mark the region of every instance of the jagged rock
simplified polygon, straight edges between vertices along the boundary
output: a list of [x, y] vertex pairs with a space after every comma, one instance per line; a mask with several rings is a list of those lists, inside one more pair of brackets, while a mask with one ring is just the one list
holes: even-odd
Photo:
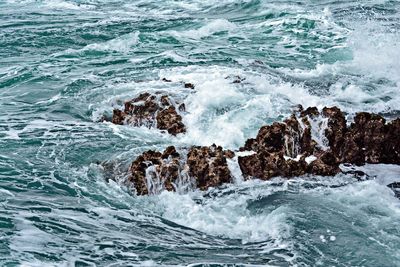
[[382, 146], [383, 146], [383, 149], [384, 153], [382, 156], [382, 161], [383, 163], [394, 164], [400, 164], [400, 118], [398, 118], [386, 125], [386, 139]]
[[392, 189], [394, 193], [397, 198], [400, 198], [400, 182], [394, 182], [388, 185], [387, 186], [391, 189]]
[[184, 87], [190, 89], [195, 89], [195, 88], [194, 84], [190, 83], [184, 83]]
[[131, 165], [129, 178], [127, 180], [128, 184], [133, 184], [138, 195], [144, 195], [152, 193], [156, 193], [162, 190], [175, 191], [179, 177], [185, 175], [187, 170], [190, 177], [195, 181], [196, 187], [202, 190], [206, 190], [210, 187], [214, 187], [219, 186], [225, 183], [231, 182], [232, 178], [230, 171], [227, 164], [227, 158], [232, 158], [235, 154], [229, 150], [224, 150], [219, 146], [213, 145], [209, 147], [194, 146], [190, 148], [186, 157], [182, 157], [173, 146], [168, 147], [163, 153], [149, 150], [138, 157]]
[[204, 147], [195, 146], [191, 147], [187, 156], [187, 164], [189, 167], [189, 172], [190, 176], [195, 178], [197, 186], [200, 190], [205, 190], [211, 187], [222, 185], [220, 184], [231, 182], [232, 177], [229, 169], [227, 163], [227, 158], [233, 157], [232, 151], [225, 151], [219, 146], [213, 145], [209, 147]]
[[[266, 180], [276, 176], [291, 177], [307, 174], [326, 176], [331, 176], [340, 172], [339, 164], [344, 163], [358, 164], [371, 163], [383, 163], [400, 164], [400, 118], [386, 124], [385, 119], [378, 115], [364, 112], [356, 114], [354, 121], [351, 125], [347, 126], [345, 117], [338, 107], [323, 108], [321, 112], [315, 107], [304, 109], [300, 106], [297, 112], [282, 122], [278, 122], [261, 127], [256, 137], [248, 139], [240, 150], [244, 156], [238, 156], [238, 163], [244, 177], [248, 179], [253, 177]], [[130, 169], [131, 174], [128, 181], [133, 182], [138, 194], [154, 193], [156, 187], [174, 191], [178, 180], [184, 173], [193, 179], [197, 187], [202, 191], [232, 181], [232, 175], [228, 167], [227, 160], [235, 156], [234, 152], [226, 150], [219, 146], [213, 145], [209, 147], [194, 146], [189, 148], [187, 154], [184, 158], [172, 147], [167, 148], [163, 153], [151, 151], [145, 152], [134, 161]], [[168, 97], [160, 99], [160, 105], [165, 106], [167, 122], [172, 125], [177, 122], [168, 110], [171, 106]], [[131, 113], [135, 108], [128, 104], [122, 114]], [[316, 133], [324, 136], [318, 136], [319, 144], [313, 138]], [[163, 121], [159, 122], [157, 117], [157, 124], [163, 126]], [[321, 145], [321, 137], [326, 139]], [[139, 98], [144, 99], [144, 95]]]
[[175, 107], [171, 106], [169, 106], [169, 107], [158, 112], [156, 119], [157, 121], [157, 128], [163, 130], [167, 130], [169, 134], [175, 135], [180, 133], [184, 133], [186, 130], [184, 125], [182, 122], [182, 117], [176, 112]]
[[[339, 164], [344, 163], [350, 163], [360, 165], [367, 163], [385, 163], [400, 164], [400, 118], [385, 125], [385, 119], [378, 115], [364, 112], [356, 114], [354, 122], [347, 128], [345, 116], [338, 107], [324, 107], [320, 113], [316, 107], [310, 107], [305, 110], [299, 105], [297, 115], [293, 115], [282, 123], [275, 122], [271, 125], [261, 127], [256, 138], [249, 138], [240, 151], [253, 151], [254, 154], [239, 158], [239, 165], [245, 177], [256, 177], [262, 179], [268, 179], [275, 176], [291, 177], [307, 173], [319, 175], [335, 175], [340, 171]], [[316, 141], [312, 139], [312, 126], [311, 122], [320, 121], [320, 126], [323, 119], [326, 123], [326, 128], [322, 130], [328, 144], [328, 148], [317, 145]], [[305, 160], [308, 155], [316, 158], [307, 164]]]
[[355, 115], [354, 122], [350, 126], [344, 138], [344, 142], [342, 156], [342, 161], [359, 165], [367, 163], [383, 163], [400, 164], [400, 119], [397, 119], [387, 124], [385, 119], [383, 117], [376, 114], [362, 112]]
[[174, 190], [173, 182], [179, 177], [180, 167], [180, 155], [176, 151], [174, 146], [170, 146], [163, 153], [150, 150], [145, 152], [133, 161], [130, 168], [130, 174], [127, 180], [128, 184], [133, 184], [138, 195], [145, 195], [161, 189], [165, 189], [170, 191]]
[[[239, 165], [245, 177], [256, 177], [262, 179], [267, 179], [277, 176], [290, 177], [302, 175], [307, 173], [319, 175], [334, 175], [340, 171], [339, 166], [340, 162], [337, 154], [340, 153], [340, 149], [335, 147], [343, 143], [343, 137], [346, 130], [346, 121], [341, 111], [336, 107], [328, 108], [324, 108], [321, 114], [316, 107], [310, 107], [305, 110], [300, 105], [298, 108], [298, 117], [294, 114], [282, 123], [275, 122], [271, 125], [261, 127], [255, 139], [248, 139], [241, 151], [251, 151], [255, 152], [254, 154], [238, 158]], [[323, 148], [318, 146], [316, 141], [312, 139], [312, 126], [310, 120], [322, 119], [328, 118], [328, 125], [325, 131], [326, 137], [334, 149], [325, 151]], [[309, 155], [316, 158], [312, 161], [307, 163], [306, 159]]]
[[[112, 122], [116, 124], [126, 124], [134, 126], [139, 126], [156, 127], [161, 130], [166, 130], [169, 134], [175, 135], [186, 132], [186, 128], [182, 122], [182, 117], [178, 113], [175, 107], [166, 94], [161, 96], [147, 93], [142, 93], [137, 97], [129, 101], [125, 102], [123, 111], [114, 108]], [[181, 112], [184, 106], [179, 106]]]
[[224, 78], [227, 79], [232, 79], [232, 83], [237, 84], [242, 82], [246, 80], [246, 78], [242, 78], [241, 76], [237, 75], [230, 75]]
[[320, 115], [320, 114], [317, 107], [309, 107], [305, 110], [304, 111], [302, 106], [300, 106], [301, 117], [307, 117], [305, 116], [315, 117]]
[[319, 154], [316, 158], [317, 159], [313, 161], [305, 168], [307, 168], [306, 172], [312, 174], [324, 176], [332, 176], [340, 172], [339, 164], [340, 164], [336, 157], [332, 151], [328, 150], [329, 151], [324, 151]]
[[357, 165], [361, 165], [365, 163], [380, 163], [383, 157], [384, 149], [383, 145], [387, 138], [386, 134], [385, 119], [379, 115], [363, 112], [361, 113], [357, 113], [345, 136], [345, 139], [343, 147], [342, 160], [344, 162], [353, 163]]
[[323, 116], [328, 117], [328, 122], [327, 127], [325, 130], [325, 135], [328, 140], [330, 147], [335, 157], [339, 157], [342, 153], [342, 145], [344, 141], [344, 137], [347, 131], [346, 120], [343, 114], [339, 108], [335, 107], [330, 108], [324, 107], [322, 111]]

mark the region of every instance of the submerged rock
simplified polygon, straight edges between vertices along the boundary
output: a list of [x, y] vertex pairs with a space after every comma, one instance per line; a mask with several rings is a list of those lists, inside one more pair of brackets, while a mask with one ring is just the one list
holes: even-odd
[[227, 158], [232, 158], [234, 155], [232, 151], [224, 150], [219, 146], [214, 145], [207, 147], [194, 146], [189, 149], [186, 156], [183, 156], [176, 151], [175, 147], [171, 146], [165, 149], [164, 153], [153, 151], [146, 151], [141, 155], [131, 164], [129, 176], [127, 180], [128, 184], [133, 184], [138, 195], [154, 194], [160, 192], [161, 190], [176, 191], [178, 186], [184, 181], [191, 181], [195, 187], [201, 190], [206, 190], [211, 187], [215, 187], [232, 181], [232, 177], [227, 164]]
[[[123, 111], [115, 108], [113, 112], [112, 122], [115, 124], [124, 124], [136, 126], [156, 127], [161, 130], [166, 130], [169, 134], [175, 135], [186, 132], [186, 129], [182, 121], [182, 117], [177, 111], [175, 106], [167, 95], [158, 95], [146, 93], [142, 93], [137, 97], [129, 101], [125, 102]], [[182, 112], [182, 108], [178, 108]]]
[[387, 186], [391, 189], [392, 189], [394, 193], [397, 198], [400, 198], [400, 182], [394, 182], [388, 185]]

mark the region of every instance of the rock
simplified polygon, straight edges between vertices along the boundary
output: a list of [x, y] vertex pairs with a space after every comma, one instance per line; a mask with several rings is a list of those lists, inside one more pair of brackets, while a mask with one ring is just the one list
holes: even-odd
[[244, 176], [248, 179], [252, 177], [258, 178], [263, 180], [267, 180], [273, 177], [279, 176], [286, 177], [300, 176], [306, 173], [307, 164], [303, 158], [298, 159], [286, 158], [285, 157], [282, 152], [274, 152], [270, 153], [262, 151], [255, 154], [238, 158], [238, 162]]
[[[248, 139], [240, 150], [242, 155], [237, 157], [239, 166], [245, 179], [256, 178], [266, 180], [276, 176], [287, 177], [293, 177], [308, 174], [327, 176], [332, 176], [340, 172], [339, 165], [348, 163], [359, 165], [366, 163], [383, 163], [400, 164], [400, 118], [387, 123], [383, 117], [375, 114], [363, 112], [357, 113], [352, 124], [347, 126], [345, 116], [338, 107], [323, 108], [321, 112], [316, 107], [310, 107], [304, 110], [300, 105], [297, 112], [282, 122], [278, 122], [261, 127], [256, 137]], [[176, 186], [184, 175], [188, 176], [200, 190], [206, 190], [211, 187], [216, 187], [226, 183], [232, 182], [232, 175], [229, 169], [227, 160], [235, 156], [234, 151], [226, 150], [219, 146], [193, 146], [187, 149], [187, 155], [181, 156], [174, 147], [168, 147], [163, 153], [152, 151], [145, 152], [132, 163], [128, 180], [134, 184], [138, 194], [156, 193], [160, 190], [176, 190]], [[157, 126], [161, 129], [165, 129], [173, 133], [179, 133], [183, 126], [180, 118], [167, 96], [162, 96], [157, 104], [162, 110], [156, 113]], [[138, 111], [133, 103], [126, 103], [124, 111], [114, 110], [115, 115], [114, 124], [129, 120], [128, 116], [138, 113], [143, 121], [152, 116], [152, 112], [146, 112], [155, 109], [153, 103], [145, 103], [156, 99], [151, 95], [140, 95], [135, 101], [143, 101], [142, 108]], [[318, 145], [312, 135], [323, 134], [317, 138], [326, 137], [327, 147]]]
[[320, 115], [320, 114], [317, 108], [315, 107], [309, 107], [305, 110], [302, 110], [302, 106], [301, 109], [301, 117], [307, 117], [305, 116], [316, 117]]
[[307, 167], [307, 171], [306, 172], [311, 174], [325, 176], [332, 176], [340, 172], [339, 164], [340, 164], [336, 157], [332, 151], [324, 151], [318, 155], [316, 160], [312, 161]]
[[123, 112], [123, 111], [116, 109], [114, 109], [113, 112], [112, 121], [111, 119], [112, 123], [122, 125], [124, 122], [126, 117], [126, 113]]
[[197, 186], [200, 190], [206, 190], [210, 187], [215, 187], [221, 185], [225, 183], [231, 182], [232, 178], [230, 171], [227, 164], [227, 158], [233, 157], [233, 152], [231, 151], [224, 150], [219, 146], [213, 145], [209, 147], [204, 147], [195, 146], [191, 147], [187, 156], [187, 164], [189, 167], [189, 172], [190, 176], [196, 180]]
[[342, 161], [359, 165], [367, 163], [375, 163], [400, 164], [400, 120], [399, 118], [387, 124], [385, 119], [383, 117], [376, 114], [362, 112], [356, 114], [354, 121], [350, 126], [346, 135], [345, 134], [342, 156]]
[[[307, 173], [316, 175], [331, 176], [340, 172], [339, 165], [343, 163], [350, 163], [360, 165], [367, 163], [385, 163], [400, 164], [400, 118], [386, 124], [384, 118], [378, 115], [364, 112], [356, 114], [354, 121], [348, 128], [345, 117], [338, 107], [324, 107], [320, 113], [316, 107], [310, 107], [304, 110], [300, 105], [297, 112], [298, 116], [293, 115], [281, 123], [276, 122], [271, 125], [261, 127], [256, 138], [249, 138], [240, 151], [251, 151], [255, 153], [238, 159], [239, 165], [245, 177], [256, 177], [262, 179], [268, 179], [275, 176], [291, 177]], [[322, 130], [328, 144], [328, 148], [318, 146], [316, 141], [312, 137], [312, 131]], [[322, 127], [322, 120], [326, 120], [326, 129], [311, 129], [316, 122], [320, 122], [318, 127]], [[304, 159], [309, 156], [316, 158], [308, 163]]]
[[[298, 116], [294, 114], [282, 123], [275, 122], [271, 125], [261, 127], [255, 139], [250, 138], [246, 141], [245, 146], [240, 149], [242, 151], [251, 151], [255, 152], [254, 154], [238, 158], [239, 165], [245, 177], [256, 177], [262, 179], [269, 179], [276, 176], [290, 177], [302, 175], [306, 173], [325, 176], [330, 175], [334, 175], [340, 172], [339, 166], [340, 162], [338, 159], [341, 150], [340, 147], [343, 142], [344, 135], [346, 131], [346, 121], [342, 113], [337, 107], [324, 108], [321, 114], [316, 107], [310, 107], [304, 110], [300, 105], [297, 112]], [[324, 134], [333, 148], [326, 151], [321, 147], [318, 146], [316, 141], [312, 137], [312, 125], [310, 120], [321, 120], [325, 118], [329, 120]], [[308, 163], [305, 158], [312, 155], [316, 159]]]
[[383, 154], [381, 158], [381, 159], [383, 163], [394, 164], [400, 164], [400, 118], [397, 118], [391, 122], [386, 125], [386, 138], [385, 142], [383, 142], [382, 146]]
[[392, 190], [397, 198], [400, 198], [400, 182], [394, 182], [388, 185], [387, 185], [391, 190], [392, 188]]
[[[146, 93], [142, 93], [137, 97], [124, 103], [124, 111], [116, 109], [113, 112], [112, 122], [116, 124], [126, 124], [136, 126], [156, 127], [161, 130], [166, 130], [169, 134], [175, 135], [186, 132], [186, 129], [182, 121], [182, 117], [178, 113], [175, 106], [167, 95], [158, 95]], [[183, 106], [179, 108], [181, 112]]]
[[194, 84], [190, 83], [184, 83], [184, 87], [187, 88], [191, 89], [195, 89], [195, 88]]
[[180, 155], [176, 152], [175, 147], [171, 146], [166, 149], [163, 153], [157, 152], [150, 150], [145, 152], [132, 163], [130, 169], [130, 174], [127, 180], [128, 184], [133, 184], [138, 195], [145, 195], [151, 193], [157, 193], [164, 189], [171, 191], [174, 190], [173, 182], [179, 177], [180, 169]]
[[240, 77], [242, 76], [236, 75], [230, 75], [224, 78], [227, 79], [231, 79], [232, 81], [232, 83], [236, 84], [241, 83], [247, 79], [245, 78]]
[[167, 130], [169, 134], [175, 135], [186, 132], [185, 126], [182, 122], [182, 118], [176, 111], [175, 107], [171, 106], [169, 106], [169, 107], [158, 112], [156, 117], [157, 123], [157, 128], [161, 130]]
[[339, 108], [335, 107], [330, 108], [324, 107], [322, 113], [324, 117], [328, 118], [328, 122], [327, 127], [325, 130], [325, 135], [328, 140], [330, 147], [335, 157], [339, 158], [342, 153], [342, 145], [344, 141], [344, 137], [347, 131], [346, 120], [343, 114]]
[[224, 150], [219, 146], [213, 145], [209, 147], [194, 146], [190, 148], [186, 157], [182, 157], [173, 146], [166, 148], [164, 152], [147, 151], [135, 159], [131, 165], [127, 184], [133, 184], [138, 195], [154, 194], [158, 193], [162, 190], [175, 191], [180, 178], [187, 174], [186, 169], [190, 177], [194, 180], [197, 187], [201, 190], [206, 190], [210, 187], [215, 187], [232, 181], [232, 176], [227, 164], [227, 158], [234, 158], [234, 153], [229, 150]]
[[275, 122], [271, 125], [263, 126], [259, 131], [256, 138], [247, 140], [244, 147], [239, 150], [244, 151], [254, 151], [251, 155], [239, 157], [238, 162], [241, 170], [245, 178], [254, 177], [265, 180], [276, 176], [291, 177], [305, 174], [307, 170], [307, 164], [304, 157], [313, 153], [315, 145], [311, 138], [310, 126], [307, 126], [307, 118], [303, 118], [304, 121], [302, 125], [294, 114], [282, 123]]
[[355, 115], [354, 122], [350, 126], [344, 138], [342, 157], [341, 162], [352, 163], [357, 165], [361, 165], [367, 163], [384, 163], [382, 162], [384, 151], [384, 142], [388, 141], [386, 133], [387, 127], [385, 127], [385, 119], [378, 115], [370, 113], [362, 112]]

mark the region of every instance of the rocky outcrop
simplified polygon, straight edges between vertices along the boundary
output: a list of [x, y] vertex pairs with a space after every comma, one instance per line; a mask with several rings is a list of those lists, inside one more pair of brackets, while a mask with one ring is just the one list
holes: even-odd
[[[323, 108], [321, 113], [314, 107], [304, 110], [300, 107], [298, 113], [281, 123], [274, 123], [269, 126], [263, 126], [255, 139], [249, 139], [241, 150], [254, 152], [253, 154], [239, 158], [239, 165], [245, 177], [256, 177], [262, 179], [268, 179], [275, 176], [291, 177], [307, 173], [326, 176], [334, 175], [340, 171], [339, 167], [340, 163], [350, 163], [360, 165], [367, 163], [383, 163], [400, 164], [400, 118], [386, 124], [384, 118], [378, 115], [364, 112], [356, 114], [353, 123], [347, 128], [345, 116], [338, 107]], [[312, 132], [323, 134], [317, 138], [313, 139]], [[318, 143], [315, 139], [326, 140], [326, 144]]]
[[[142, 93], [137, 97], [124, 103], [124, 110], [114, 109], [113, 113], [112, 122], [115, 124], [126, 124], [136, 126], [156, 127], [161, 130], [164, 130], [173, 135], [175, 135], [186, 132], [186, 129], [182, 121], [182, 117], [178, 112], [174, 104], [167, 95], [159, 95], [146, 93]], [[184, 111], [184, 105], [182, 104], [178, 105], [178, 111]]]
[[364, 112], [357, 114], [356, 115], [353, 122], [350, 126], [344, 138], [343, 151], [341, 155], [341, 161], [361, 165], [367, 163], [385, 163], [400, 164], [400, 119], [397, 119], [387, 124], [384, 118], [378, 115]]
[[155, 194], [162, 190], [175, 191], [181, 179], [192, 180], [195, 187], [201, 190], [206, 190], [211, 187], [219, 186], [225, 183], [231, 182], [232, 177], [227, 164], [227, 158], [231, 158], [235, 155], [232, 151], [224, 150], [219, 146], [213, 145], [208, 147], [193, 146], [185, 153], [179, 154], [173, 146], [167, 147], [163, 153], [154, 151], [146, 151], [135, 160], [131, 165], [127, 182], [129, 184], [133, 184], [138, 195]]
[[[364, 112], [356, 114], [354, 122], [347, 126], [346, 118], [338, 107], [325, 107], [320, 111], [314, 107], [304, 109], [300, 107], [293, 115], [282, 122], [278, 122], [261, 127], [256, 137], [248, 139], [238, 154], [238, 163], [245, 179], [257, 178], [265, 180], [278, 176], [283, 177], [292, 177], [310, 174], [325, 176], [331, 176], [340, 172], [339, 164], [346, 163], [361, 165], [367, 163], [383, 163], [400, 164], [400, 118], [387, 123], [384, 118], [378, 115]], [[155, 193], [162, 189], [171, 190], [176, 190], [176, 186], [183, 177], [189, 177], [197, 188], [203, 191], [232, 181], [232, 175], [228, 167], [227, 160], [234, 157], [235, 153], [215, 145], [208, 147], [192, 146], [179, 154], [174, 147], [168, 147], [163, 153], [152, 151], [145, 152], [132, 163], [128, 181], [134, 184], [138, 195]], [[145, 115], [140, 119], [147, 119], [152, 113], [138, 112]], [[134, 109], [129, 104], [124, 108], [129, 112]], [[144, 103], [150, 110], [154, 110], [153, 105]], [[161, 103], [165, 102], [164, 106], [168, 105], [168, 99], [161, 99]], [[158, 126], [163, 123], [157, 121]], [[152, 96], [148, 95], [146, 99]]]
[[170, 190], [174, 190], [173, 182], [179, 177], [181, 168], [180, 161], [180, 155], [176, 151], [174, 146], [170, 146], [162, 153], [149, 150], [140, 155], [131, 165], [129, 178], [128, 176], [127, 182], [134, 185], [138, 195], [145, 195], [151, 193], [157, 193], [163, 189]]
[[227, 158], [233, 158], [234, 154], [233, 152], [228, 150], [224, 150], [219, 146], [213, 145], [209, 147], [205, 147], [195, 146], [191, 147], [187, 155], [187, 161], [186, 163], [189, 168], [189, 175], [194, 178], [195, 178], [197, 187], [201, 190], [206, 190], [210, 187], [218, 186], [231, 181], [232, 177], [229, 169], [227, 163]]
[[[324, 119], [328, 120], [328, 126], [325, 130], [326, 139], [333, 143], [337, 142], [335, 133], [342, 128], [344, 121], [344, 126], [346, 125], [343, 114], [336, 108], [324, 109], [322, 114], [315, 108], [309, 108], [304, 111], [301, 107], [298, 113], [293, 115], [282, 123], [275, 122], [272, 125], [264, 126], [260, 129], [256, 138], [247, 140], [246, 145], [239, 150], [254, 152], [250, 155], [244, 156], [238, 158], [239, 165], [245, 177], [256, 177], [262, 179], [267, 179], [277, 176], [290, 177], [302, 175], [307, 173], [321, 175], [333, 175], [339, 172], [339, 162], [334, 152], [321, 146], [312, 138], [312, 133], [313, 129], [312, 122], [317, 119], [321, 121]], [[323, 127], [321, 125], [313, 127]]]

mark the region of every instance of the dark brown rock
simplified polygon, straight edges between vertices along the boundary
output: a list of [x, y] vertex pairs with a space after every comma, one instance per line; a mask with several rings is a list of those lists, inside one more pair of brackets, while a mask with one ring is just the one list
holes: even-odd
[[182, 122], [182, 117], [178, 113], [173, 103], [167, 95], [160, 95], [162, 96], [147, 93], [143, 93], [132, 100], [125, 102], [123, 111], [116, 109], [113, 112], [112, 122], [116, 124], [126, 124], [136, 126], [156, 127], [161, 130], [166, 130], [169, 134], [175, 135], [186, 132], [186, 128]]
[[175, 186], [178, 182], [180, 176], [185, 175], [183, 170], [188, 170], [189, 175], [195, 182], [197, 187], [201, 190], [206, 190], [210, 187], [215, 187], [232, 181], [232, 177], [227, 164], [227, 158], [234, 158], [234, 153], [229, 150], [224, 150], [219, 146], [213, 145], [209, 147], [194, 146], [190, 148], [185, 161], [176, 150], [173, 146], [166, 148], [164, 152], [147, 151], [138, 157], [131, 165], [127, 184], [133, 184], [138, 195], [143, 195], [157, 193], [162, 190], [175, 191]]
[[312, 117], [316, 117], [320, 115], [320, 114], [317, 108], [315, 107], [309, 107], [305, 110], [302, 110], [301, 113], [301, 117], [309, 116]]
[[[239, 166], [245, 178], [257, 178], [266, 180], [276, 176], [287, 177], [293, 177], [308, 174], [327, 176], [331, 176], [340, 172], [339, 164], [347, 163], [360, 165], [366, 163], [383, 163], [400, 164], [400, 118], [387, 123], [384, 118], [378, 115], [364, 112], [356, 114], [353, 123], [347, 128], [345, 116], [337, 107], [325, 108], [320, 112], [314, 107], [304, 109], [300, 107], [297, 115], [293, 115], [282, 122], [278, 122], [261, 127], [256, 137], [248, 139], [240, 151], [248, 153], [238, 157]], [[209, 147], [194, 146], [189, 148], [187, 156], [182, 158], [173, 147], [168, 147], [163, 153], [151, 151], [145, 152], [132, 163], [130, 181], [134, 183], [138, 194], [146, 194], [157, 191], [160, 187], [167, 190], [174, 190], [177, 179], [181, 176], [183, 171], [193, 179], [200, 190], [206, 190], [210, 187], [215, 187], [232, 181], [232, 176], [228, 168], [227, 159], [234, 158], [235, 152], [228, 150], [224, 150], [219, 146], [213, 145]], [[172, 107], [170, 100], [166, 97], [161, 99], [158, 105], [164, 107], [162, 111], [157, 113], [157, 125], [168, 130], [166, 124], [175, 127], [172, 132], [176, 133], [184, 126], [179, 124], [181, 118]], [[321, 127], [326, 125], [326, 129], [316, 129], [325, 135], [329, 147], [319, 147], [316, 141], [312, 139], [312, 129], [313, 125]], [[135, 105], [126, 104], [124, 111], [115, 111], [116, 116], [115, 123], [124, 123], [128, 118], [127, 113], [131, 114], [135, 112]], [[138, 98], [145, 102], [149, 99], [155, 99], [150, 95], [140, 95]], [[159, 181], [160, 184], [152, 186], [152, 181]], [[323, 120], [326, 124], [317, 124]], [[150, 109], [154, 106], [149, 104]]]
[[359, 165], [366, 163], [377, 163], [400, 164], [400, 120], [399, 118], [387, 124], [385, 119], [383, 117], [376, 114], [362, 112], [357, 114], [356, 115], [354, 121], [350, 126], [344, 140], [342, 156], [342, 161]]
[[307, 165], [304, 158], [296, 159], [285, 158], [282, 152], [274, 152], [270, 153], [263, 151], [261, 151], [255, 154], [247, 156], [239, 157], [238, 160], [239, 165], [245, 178], [254, 177], [265, 180], [278, 176], [287, 177], [299, 176], [305, 174], [306, 172]]
[[158, 112], [156, 117], [157, 123], [157, 128], [161, 130], [167, 130], [169, 134], [175, 135], [177, 134], [186, 132], [185, 126], [182, 122], [182, 118], [177, 112], [174, 106], [169, 106], [169, 107]]
[[285, 141], [284, 140], [284, 135], [283, 135], [286, 128], [285, 124], [276, 122], [271, 125], [269, 125], [261, 127], [256, 138], [256, 139], [258, 146], [258, 150], [262, 149], [263, 150], [267, 152], [279, 152], [283, 150], [284, 148]]
[[[300, 105], [297, 109], [299, 117], [293, 115], [280, 124], [276, 122], [271, 125], [261, 127], [256, 138], [249, 138], [240, 151], [254, 151], [253, 155], [238, 157], [239, 165], [245, 177], [256, 177], [262, 179], [268, 179], [275, 176], [291, 177], [307, 173], [319, 175], [335, 175], [340, 171], [339, 164], [346, 163], [361, 165], [367, 163], [385, 163], [400, 164], [400, 118], [385, 125], [385, 119], [378, 115], [364, 112], [356, 114], [354, 122], [347, 128], [345, 116], [338, 107], [325, 107], [320, 113], [316, 107], [310, 107], [304, 110]], [[312, 139], [312, 125], [319, 123], [320, 128], [324, 119], [326, 123], [326, 128], [324, 132], [328, 144], [328, 148], [318, 146], [316, 141]], [[316, 159], [308, 163], [304, 160], [308, 156], [312, 156]]]
[[363, 112], [356, 114], [354, 121], [350, 126], [345, 136], [342, 155], [342, 162], [353, 163], [359, 165], [366, 163], [381, 163], [384, 156], [384, 148], [383, 144], [387, 141], [387, 137], [386, 133], [387, 127], [385, 127], [385, 119], [379, 115]]
[[189, 172], [190, 176], [196, 180], [197, 186], [200, 190], [206, 190], [210, 187], [215, 187], [221, 185], [225, 183], [231, 182], [232, 178], [230, 171], [227, 164], [227, 157], [233, 157], [232, 151], [225, 151], [219, 146], [213, 145], [209, 147], [204, 147], [194, 146], [190, 148], [187, 158], [187, 164], [189, 168]]
[[316, 160], [310, 163], [307, 167], [307, 173], [324, 176], [332, 176], [340, 172], [339, 164], [340, 164], [336, 157], [332, 152], [333, 151], [323, 151], [318, 155]]
[[184, 83], [184, 87], [190, 89], [195, 89], [195, 88], [194, 84], [190, 83]]
[[123, 111], [116, 109], [113, 110], [112, 123], [116, 124], [121, 125], [124, 123], [126, 116], [126, 115]]
[[328, 118], [328, 124], [325, 130], [325, 135], [328, 140], [330, 147], [335, 157], [339, 157], [342, 153], [342, 145], [344, 141], [344, 137], [347, 131], [346, 120], [343, 114], [339, 108], [335, 107], [330, 108], [324, 107], [322, 111], [323, 116]]
[[386, 125], [386, 138], [385, 142], [383, 142], [382, 146], [383, 154], [381, 158], [382, 162], [392, 164], [400, 164], [400, 118], [397, 118], [391, 122]]
[[138, 195], [145, 195], [151, 193], [157, 193], [157, 190], [165, 189], [170, 191], [174, 190], [173, 182], [179, 177], [180, 169], [180, 155], [176, 152], [175, 147], [169, 147], [162, 153], [149, 150], [140, 155], [131, 165], [130, 170], [130, 174], [127, 181], [129, 184], [133, 184]]
[[[317, 142], [312, 139], [310, 120], [323, 119], [323, 116], [328, 118], [327, 137], [331, 143], [338, 146], [342, 144], [344, 135], [346, 128], [346, 122], [343, 115], [337, 107], [323, 109], [323, 115], [314, 106], [304, 110], [301, 106], [298, 109], [299, 118], [293, 115], [280, 124], [276, 122], [271, 125], [261, 127], [255, 139], [248, 139], [240, 151], [253, 151], [254, 154], [238, 158], [239, 165], [245, 177], [256, 177], [262, 179], [269, 179], [276, 176], [289, 177], [297, 176], [309, 173], [320, 175], [333, 175], [339, 172], [339, 162], [335, 153], [331, 151], [324, 151], [323, 148], [317, 146]], [[314, 156], [317, 158], [309, 164], [304, 159], [309, 156]]]

